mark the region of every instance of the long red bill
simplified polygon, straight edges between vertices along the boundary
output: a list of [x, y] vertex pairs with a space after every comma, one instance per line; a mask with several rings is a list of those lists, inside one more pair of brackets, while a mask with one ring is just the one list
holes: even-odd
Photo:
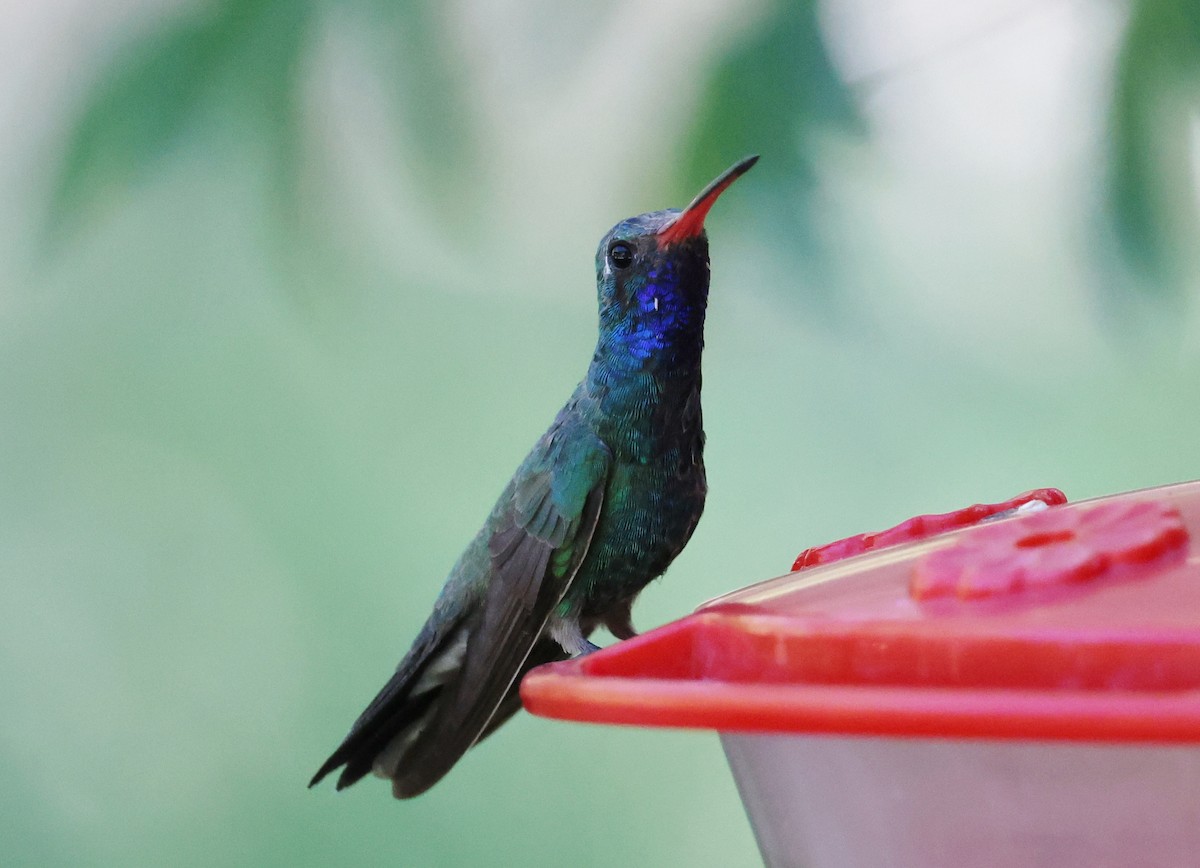
[[705, 219], [712, 205], [720, 195], [726, 189], [757, 162], [759, 155], [752, 155], [743, 159], [724, 172], [703, 189], [695, 198], [676, 218], [657, 233], [659, 249], [697, 236], [703, 231]]

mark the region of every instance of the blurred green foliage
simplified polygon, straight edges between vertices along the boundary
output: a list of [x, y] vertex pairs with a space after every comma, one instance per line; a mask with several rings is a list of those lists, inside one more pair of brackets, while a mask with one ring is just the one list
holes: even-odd
[[[718, 59], [699, 104], [696, 119], [683, 146], [680, 189], [698, 189], [728, 163], [731, 154], [761, 153], [760, 163], [744, 183], [755, 189], [732, 207], [735, 216], [753, 209], [772, 249], [792, 258], [792, 267], [816, 268], [825, 255], [817, 225], [818, 146], [830, 133], [858, 134], [862, 127], [853, 98], [833, 67], [820, 34], [817, 5], [812, 2], [776, 3], [752, 30]], [[832, 283], [816, 282], [804, 305], [818, 310], [831, 304]]]
[[[1190, 180], [1196, 10], [1179, 0], [1133, 3], [1101, 109], [1110, 122], [1077, 196], [1005, 197], [1021, 181], [920, 162], [942, 134], [907, 151], [883, 134], [877, 106], [843, 80], [828, 38], [834, 4], [681, 4], [659, 19], [650, 7], [523, 1], [502, 6], [365, 1], [220, 0], [173, 10], [136, 37], [108, 37], [79, 75], [56, 133], [24, 155], [34, 182], [0, 198], [11, 254], [0, 273], [0, 677], [9, 705], [0, 728], [0, 852], [6, 865], [756, 864], [754, 844], [714, 735], [564, 725], [520, 716], [422, 799], [398, 805], [372, 780], [340, 795], [303, 785], [408, 645], [449, 567], [505, 480], [584, 370], [594, 342], [593, 244], [617, 218], [686, 202], [715, 172], [749, 151], [764, 157], [709, 218], [714, 270], [704, 377], [711, 498], [694, 542], [634, 612], [643, 629], [680, 616], [707, 598], [784, 570], [803, 547], [929, 512], [1054, 484], [1076, 498], [1196, 477], [1199, 370], [1195, 337], [1194, 186]], [[1132, 293], [1167, 315], [1124, 352], [1099, 314], [1106, 293]], [[1115, 236], [1137, 279], [1097, 281]], [[1097, 200], [1109, 202], [1104, 230], [1070, 247]], [[23, 254], [49, 225], [49, 255], [31, 264]], [[46, 63], [74, 69], [65, 49]]]
[[189, 133], [219, 114], [254, 123], [254, 134], [268, 138], [273, 156], [268, 168], [280, 178], [275, 190], [283, 192], [294, 186], [298, 169], [296, 143], [301, 134], [297, 113], [300, 58], [313, 9], [311, 3], [276, 0], [226, 0], [188, 12], [132, 45], [125, 46], [123, 55], [105, 73], [85, 103], [68, 141], [51, 217], [57, 227], [90, 216], [92, 209], [120, 202], [176, 149]]
[[1122, 250], [1137, 271], [1147, 278], [1140, 285], [1170, 297], [1183, 291], [1189, 281], [1185, 271], [1197, 263], [1191, 254], [1200, 224], [1197, 215], [1195, 182], [1197, 93], [1200, 86], [1200, 5], [1192, 0], [1142, 0], [1131, 5], [1131, 13], [1117, 61], [1111, 117], [1112, 151], [1108, 198], [1109, 210]]

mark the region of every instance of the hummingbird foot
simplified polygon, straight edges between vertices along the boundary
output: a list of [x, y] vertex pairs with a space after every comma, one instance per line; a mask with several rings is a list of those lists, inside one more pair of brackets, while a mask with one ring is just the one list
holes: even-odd
[[600, 646], [591, 642], [584, 636], [578, 620], [556, 616], [551, 616], [546, 628], [551, 638], [558, 643], [563, 650], [573, 657], [580, 657], [600, 650]]

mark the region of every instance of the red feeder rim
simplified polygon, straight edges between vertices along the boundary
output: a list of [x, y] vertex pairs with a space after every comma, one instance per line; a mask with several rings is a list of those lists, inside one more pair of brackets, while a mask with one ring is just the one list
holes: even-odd
[[1061, 506], [809, 568], [720, 598], [693, 615], [586, 657], [539, 668], [526, 677], [520, 692], [528, 710], [538, 715], [591, 722], [766, 732], [1133, 742], [1200, 742], [1200, 566], [1188, 539], [1200, 532], [1200, 482], [1184, 484]]

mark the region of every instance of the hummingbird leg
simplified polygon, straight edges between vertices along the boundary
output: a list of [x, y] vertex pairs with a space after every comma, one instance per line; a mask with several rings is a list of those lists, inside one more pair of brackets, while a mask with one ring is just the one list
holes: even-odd
[[600, 650], [600, 646], [589, 641], [584, 635], [578, 620], [573, 618], [552, 615], [547, 625], [546, 630], [550, 637], [559, 644], [562, 649], [573, 657], [579, 657]]
[[632, 599], [611, 609], [604, 617], [604, 625], [614, 637], [620, 640], [624, 640], [636, 637], [638, 634], [632, 623], [631, 615]]

